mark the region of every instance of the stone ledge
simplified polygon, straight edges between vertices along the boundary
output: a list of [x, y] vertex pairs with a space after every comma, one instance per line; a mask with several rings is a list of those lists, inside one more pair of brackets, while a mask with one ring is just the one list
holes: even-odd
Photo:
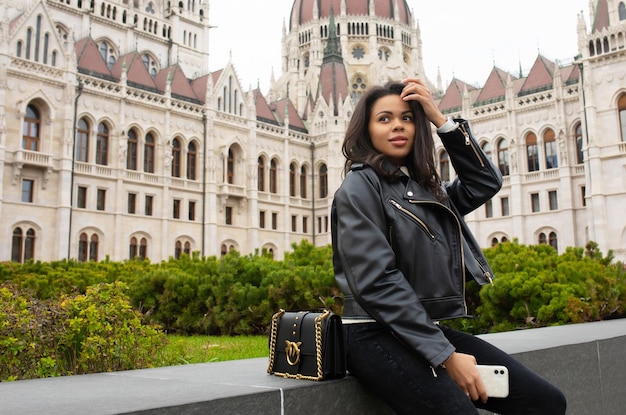
[[[349, 376], [341, 380], [318, 382], [280, 378], [266, 374], [267, 358], [243, 360], [116, 372], [0, 383], [0, 414], [5, 415], [59, 415], [82, 414], [99, 415], [118, 414], [191, 415], [208, 413], [232, 415], [241, 414], [312, 415], [334, 413], [369, 415], [386, 415], [391, 413], [384, 404], [363, 390], [357, 380]], [[623, 392], [626, 381], [626, 319], [592, 323], [543, 328], [485, 335], [480, 337], [513, 354], [521, 361], [560, 387], [567, 395], [569, 408], [568, 415], [599, 413], [605, 414], [622, 414], [626, 404], [626, 396]]]

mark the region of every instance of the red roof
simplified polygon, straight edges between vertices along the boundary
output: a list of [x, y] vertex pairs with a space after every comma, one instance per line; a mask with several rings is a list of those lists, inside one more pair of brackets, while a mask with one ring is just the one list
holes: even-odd
[[439, 103], [439, 109], [442, 111], [449, 110], [453, 110], [462, 106], [463, 100], [463, 95], [465, 91], [473, 91], [477, 89], [471, 85], [459, 80], [454, 78], [449, 85], [443, 97]]
[[269, 108], [272, 108], [278, 122], [284, 124], [285, 122], [285, 114], [288, 118], [288, 126], [300, 129], [306, 132], [306, 127], [303, 122], [300, 118], [295, 107], [292, 102], [288, 99], [282, 99], [271, 104]]
[[111, 72], [116, 79], [121, 79], [121, 76], [124, 65], [126, 68], [127, 78], [127, 82], [136, 84], [145, 87], [157, 90], [156, 84], [154, 82], [142, 60], [141, 56], [136, 52], [131, 52], [126, 55], [119, 57], [115, 64], [112, 67]]
[[505, 98], [507, 81], [511, 75], [504, 71], [494, 67], [491, 72], [480, 93], [476, 98], [476, 102], [496, 101]]
[[318, 97], [322, 96], [327, 103], [335, 108], [335, 114], [339, 106], [348, 96], [348, 80], [345, 65], [341, 62], [334, 60], [323, 63], [320, 72], [318, 93]]
[[256, 116], [266, 121], [277, 122], [276, 118], [265, 98], [262, 94], [260, 89], [256, 88], [253, 92], [255, 99]]
[[608, 5], [607, 0], [599, 0], [596, 6], [595, 12], [595, 16], [592, 28], [592, 33], [601, 32], [610, 25], [609, 18]]
[[555, 63], [539, 55], [536, 60], [527, 77], [519, 93], [530, 92], [550, 87], [553, 83], [554, 71], [556, 66]]
[[[346, 15], [353, 16], [369, 16], [369, 4], [374, 1], [374, 11], [376, 16], [389, 19], [395, 19], [396, 5], [399, 18], [399, 22], [408, 25], [411, 20], [411, 12], [406, 0], [345, 0], [346, 11]], [[340, 16], [342, 0], [295, 0], [292, 7], [291, 18], [290, 20], [291, 24], [301, 25], [317, 19], [328, 19], [330, 15], [331, 5], [336, 16]], [[317, 10], [318, 14], [313, 13]]]
[[204, 101], [204, 96], [198, 97], [195, 93], [189, 81], [186, 77], [181, 67], [177, 64], [176, 64], [168, 68], [163, 69], [158, 73], [154, 79], [156, 85], [160, 92], [166, 92], [167, 82], [169, 77], [171, 84], [171, 93], [174, 95], [199, 101]]
[[74, 46], [77, 60], [77, 67], [84, 72], [89, 73], [94, 73], [111, 77], [113, 77], [106, 63], [103, 59], [95, 42], [91, 37], [86, 37], [76, 42]]

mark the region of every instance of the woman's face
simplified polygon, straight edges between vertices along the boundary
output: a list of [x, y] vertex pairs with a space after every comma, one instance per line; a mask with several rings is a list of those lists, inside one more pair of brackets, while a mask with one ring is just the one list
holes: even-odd
[[405, 159], [412, 152], [415, 133], [415, 129], [414, 118], [408, 103], [403, 100], [399, 95], [391, 94], [378, 99], [374, 104], [371, 111], [368, 128], [373, 145], [379, 152], [383, 154], [395, 164], [400, 165], [405, 164]]

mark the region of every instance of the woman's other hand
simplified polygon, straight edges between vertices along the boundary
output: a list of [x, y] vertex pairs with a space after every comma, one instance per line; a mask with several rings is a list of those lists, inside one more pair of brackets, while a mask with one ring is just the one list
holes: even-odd
[[475, 401], [479, 399], [484, 403], [487, 401], [487, 393], [481, 378], [476, 367], [477, 362], [474, 356], [455, 352], [451, 356], [445, 363], [445, 367], [449, 375], [468, 396], [471, 400]]

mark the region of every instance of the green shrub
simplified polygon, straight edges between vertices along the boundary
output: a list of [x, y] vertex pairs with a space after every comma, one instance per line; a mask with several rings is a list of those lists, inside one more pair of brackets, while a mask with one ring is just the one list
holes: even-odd
[[560, 256], [550, 245], [525, 246], [514, 242], [500, 244], [485, 251], [497, 277], [494, 284], [483, 287], [480, 292], [481, 305], [477, 307], [482, 327], [489, 327], [491, 331], [502, 331], [523, 328], [585, 322], [624, 317], [626, 301], [626, 281], [623, 264], [612, 264], [595, 251], [592, 255], [584, 255], [582, 248], [568, 248]]
[[26, 291], [21, 290], [8, 282], [0, 284], [0, 381], [35, 378], [60, 375], [56, 362], [55, 343], [62, 333], [64, 316], [59, 304], [54, 302], [36, 299]]
[[85, 294], [73, 295], [64, 295], [58, 298], [38, 300], [28, 293], [7, 283], [0, 285], [0, 380], [11, 380], [53, 376], [102, 372], [149, 367], [153, 365], [154, 357], [166, 341], [165, 335], [156, 327], [144, 325], [138, 312], [134, 310], [125, 294], [126, 285], [119, 283], [101, 284], [88, 287]]

